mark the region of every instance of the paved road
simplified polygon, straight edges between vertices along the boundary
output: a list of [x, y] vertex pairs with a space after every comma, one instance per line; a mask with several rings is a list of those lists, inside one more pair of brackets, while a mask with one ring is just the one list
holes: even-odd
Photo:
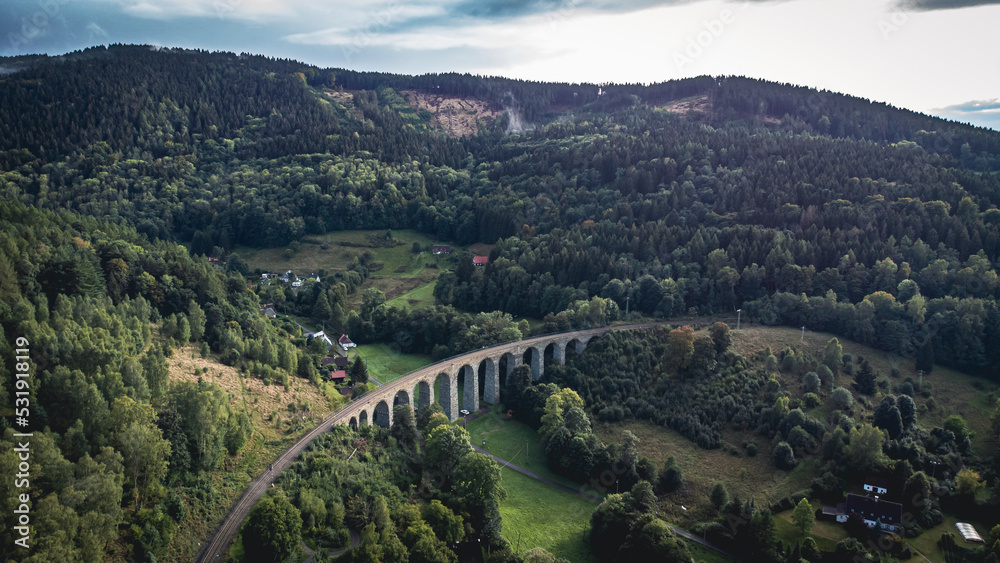
[[[213, 534], [198, 553], [196, 561], [200, 563], [208, 563], [217, 560], [227, 549], [240, 525], [258, 499], [262, 497], [280, 473], [289, 467], [310, 442], [321, 434], [330, 430], [332, 426], [353, 413], [353, 402], [328, 416], [319, 424], [278, 457], [271, 465], [271, 469], [265, 471], [251, 482], [248, 487], [232, 507]], [[609, 331], [640, 329], [666, 324], [666, 322], [651, 322], [638, 324], [610, 327]], [[413, 379], [417, 379], [424, 367], [387, 385], [388, 388], [401, 387]], [[530, 344], [546, 340], [551, 335], [542, 335], [522, 340], [518, 344]], [[478, 354], [483, 350], [475, 350], [468, 354]], [[507, 347], [510, 342], [496, 347]]]

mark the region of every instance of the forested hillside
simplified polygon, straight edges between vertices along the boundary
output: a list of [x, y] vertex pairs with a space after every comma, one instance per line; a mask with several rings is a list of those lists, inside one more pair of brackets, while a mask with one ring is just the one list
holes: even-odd
[[[322, 350], [308, 346], [292, 323], [266, 322], [259, 305], [267, 301], [332, 330], [348, 330], [359, 342], [392, 341], [401, 350], [440, 357], [524, 335], [533, 317], [548, 331], [607, 324], [627, 313], [649, 317], [742, 314], [742, 321], [828, 331], [906, 358], [925, 373], [941, 364], [1000, 379], [1000, 134], [840, 94], [737, 77], [702, 77], [650, 85], [553, 84], [455, 74], [406, 76], [327, 69], [254, 55], [115, 45], [54, 57], [0, 58], [0, 115], [0, 349], [3, 353], [0, 427], [9, 433], [14, 339], [27, 337], [37, 369], [31, 395], [39, 499], [33, 518], [47, 540], [30, 560], [185, 559], [170, 541], [190, 506], [212, 506], [225, 462], [237, 463], [251, 435], [247, 414], [232, 410], [225, 392], [209, 381], [168, 384], [165, 357], [188, 343], [251, 376], [286, 385], [293, 376], [317, 384]], [[291, 253], [305, 237], [343, 230], [407, 228], [447, 243], [489, 245], [489, 264], [476, 268], [464, 252], [437, 279], [434, 294], [440, 307], [410, 310], [382, 307], [379, 292], [364, 293], [360, 311], [346, 311], [346, 295], [362, 288], [372, 265], [365, 256], [302, 291], [252, 290], [238, 247], [287, 247]], [[684, 389], [610, 372], [608, 388], [583, 374], [609, 365], [589, 358], [556, 374], [600, 420], [640, 419], [671, 427], [705, 448], [720, 447], [727, 424], [793, 440], [766, 371], [701, 340], [698, 369], [681, 366], [687, 378], [709, 372], [732, 381], [737, 392], [723, 399], [717, 382]], [[407, 103], [412, 91], [474, 101], [485, 108], [474, 134], [456, 135], [440, 129], [430, 113]], [[466, 538], [498, 539], [499, 517], [444, 490], [456, 513], [466, 510]], [[374, 487], [368, 480], [323, 488], [284, 483], [293, 500]], [[448, 532], [405, 534], [394, 542], [438, 551]], [[316, 515], [309, 533], [343, 539], [343, 518]], [[811, 444], [839, 422], [801, 423], [794, 438]], [[421, 520], [400, 502], [384, 507], [399, 526]], [[698, 401], [697, 393], [711, 398], [704, 410], [666, 416], [661, 411]], [[622, 338], [589, 357], [611, 357], [641, 341]], [[0, 447], [0, 463], [15, 467], [14, 444], [8, 436]], [[339, 436], [323, 446], [339, 455], [350, 448]], [[370, 433], [373, 451], [392, 444], [387, 435]], [[381, 521], [371, 533], [395, 537], [391, 521]], [[3, 517], [0, 535], [9, 544], [14, 519]], [[929, 450], [934, 437], [914, 430], [914, 439]], [[3, 482], [0, 501], [14, 502], [10, 482]], [[393, 473], [401, 492], [415, 477]], [[612, 456], [575, 471], [597, 471]], [[635, 481], [649, 471], [632, 462]]]
[[[648, 86], [596, 85], [545, 84], [457, 75], [411, 77], [332, 70], [254, 56], [117, 46], [31, 62], [28, 68], [0, 78], [2, 193], [42, 208], [67, 208], [132, 225], [143, 234], [188, 243], [195, 254], [237, 246], [282, 246], [309, 234], [356, 228], [412, 228], [460, 243], [498, 242], [487, 268], [444, 274], [435, 292], [440, 300], [471, 311], [496, 310], [537, 317], [561, 311], [577, 300], [599, 295], [649, 315], [707, 314], [743, 308], [751, 320], [827, 329], [890, 350], [975, 372], [993, 373], [1000, 363], [997, 262], [1000, 251], [1000, 135], [849, 97], [742, 78], [701, 78]], [[429, 126], [429, 117], [407, 105], [398, 91], [408, 89], [473, 97], [508, 111], [471, 137], [453, 138]], [[677, 114], [668, 102], [689, 97], [705, 98], [708, 111]], [[534, 124], [533, 132], [506, 134], [513, 117]]]

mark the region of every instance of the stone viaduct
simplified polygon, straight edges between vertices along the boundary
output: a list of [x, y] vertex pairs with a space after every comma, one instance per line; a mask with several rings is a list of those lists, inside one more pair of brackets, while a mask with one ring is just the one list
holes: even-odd
[[[486, 348], [445, 359], [415, 371], [395, 381], [367, 393], [338, 412], [336, 423], [354, 426], [376, 424], [387, 427], [392, 425], [392, 407], [397, 404], [413, 404], [416, 409], [434, 403], [436, 382], [439, 394], [437, 399], [451, 421], [457, 420], [460, 408], [471, 412], [479, 409], [480, 394], [485, 403], [496, 404], [501, 400], [501, 371], [506, 378], [518, 364], [530, 365], [533, 380], [539, 379], [543, 374], [546, 356], [564, 365], [567, 353], [582, 353], [590, 341], [610, 331], [653, 327], [662, 323], [646, 323], [592, 329], [545, 335]], [[461, 403], [459, 396], [459, 381], [463, 388]]]

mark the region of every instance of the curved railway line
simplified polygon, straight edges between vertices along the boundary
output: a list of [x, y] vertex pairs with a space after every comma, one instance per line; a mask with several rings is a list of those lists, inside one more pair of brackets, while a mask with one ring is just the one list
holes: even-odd
[[[251, 481], [248, 487], [234, 504], [209, 539], [199, 551], [195, 559], [199, 563], [208, 563], [219, 560], [234, 537], [240, 525], [253, 506], [282, 472], [289, 467], [304, 449], [318, 436], [352, 415], [358, 409], [357, 405], [350, 403], [340, 409], [328, 415], [319, 424], [298, 440], [271, 463], [268, 469]], [[439, 361], [414, 371], [372, 392], [390, 391], [399, 388], [417, 379], [427, 370], [432, 370], [439, 364], [446, 362], [453, 362], [463, 357], [479, 354], [483, 350], [477, 350]], [[513, 345], [527, 345], [545, 341], [557, 334], [547, 334], [509, 343], [500, 344], [489, 349], [499, 352]], [[605, 327], [601, 334], [611, 331], [642, 329], [667, 324], [667, 321]], [[593, 333], [594, 329], [558, 333], [559, 337], [576, 333]]]

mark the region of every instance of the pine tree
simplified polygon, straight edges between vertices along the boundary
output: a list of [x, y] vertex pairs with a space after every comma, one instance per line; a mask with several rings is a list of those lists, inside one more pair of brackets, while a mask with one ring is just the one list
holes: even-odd
[[718, 482], [714, 487], [711, 494], [711, 502], [717, 509], [721, 510], [729, 501], [729, 494], [723, 482]]
[[861, 359], [860, 367], [858, 371], [855, 375], [855, 382], [853, 386], [860, 394], [867, 395], [874, 395], [876, 391], [876, 375], [873, 369], [867, 360]]
[[353, 385], [360, 383], [367, 383], [369, 376], [365, 362], [359, 355], [354, 361], [348, 374], [349, 382]]

